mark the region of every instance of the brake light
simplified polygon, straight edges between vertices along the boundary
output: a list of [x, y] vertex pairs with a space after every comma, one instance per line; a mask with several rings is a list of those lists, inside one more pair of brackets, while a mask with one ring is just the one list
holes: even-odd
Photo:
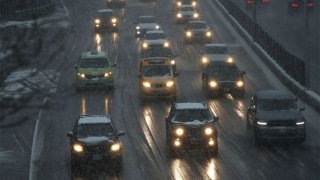
[[313, 7], [314, 5], [314, 3], [310, 2], [311, 3], [307, 3], [307, 7]]
[[262, 3], [269, 3], [269, 0], [262, 0]]
[[253, 4], [253, 0], [247, 0], [248, 5], [249, 4]]
[[294, 7], [298, 7], [300, 5], [297, 3], [292, 3], [291, 6]]

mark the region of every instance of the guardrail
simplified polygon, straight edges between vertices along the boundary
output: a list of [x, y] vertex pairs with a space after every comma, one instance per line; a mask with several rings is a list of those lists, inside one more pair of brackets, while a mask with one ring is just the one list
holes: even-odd
[[230, 0], [218, 0], [225, 8], [238, 22], [252, 37], [254, 41], [260, 45], [276, 62], [279, 65], [286, 71], [286, 73], [302, 85], [304, 86], [306, 81], [305, 76], [305, 64], [302, 59], [295, 56], [290, 53], [281, 45], [268, 34], [260, 25], [256, 23], [244, 12], [233, 2]]
[[15, 19], [18, 20], [25, 20], [39, 18], [39, 17], [47, 15], [53, 12], [55, 7], [55, 5], [54, 0], [47, 1], [49, 2], [44, 3], [44, 5], [28, 9], [23, 10], [15, 11]]

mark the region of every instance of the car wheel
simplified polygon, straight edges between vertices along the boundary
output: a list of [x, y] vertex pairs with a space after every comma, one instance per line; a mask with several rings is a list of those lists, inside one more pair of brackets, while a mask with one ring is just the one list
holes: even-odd
[[75, 175], [76, 175], [81, 171], [80, 166], [81, 168], [81, 165], [77, 160], [71, 159], [71, 173]]

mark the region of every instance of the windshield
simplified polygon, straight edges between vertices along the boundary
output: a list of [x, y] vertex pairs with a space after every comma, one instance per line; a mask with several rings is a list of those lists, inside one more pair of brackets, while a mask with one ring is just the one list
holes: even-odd
[[148, 33], [145, 35], [145, 39], [150, 40], [165, 39], [165, 35], [162, 33]]
[[291, 99], [260, 99], [258, 105], [258, 109], [262, 111], [276, 111], [274, 110], [282, 111], [280, 110], [287, 111], [294, 111], [298, 110], [298, 106], [296, 102], [297, 101], [295, 101]]
[[78, 125], [77, 130], [77, 135], [79, 138], [94, 137], [106, 136], [106, 137], [115, 135], [114, 134], [114, 131], [112, 126], [109, 124], [104, 124], [98, 123], [100, 124], [82, 124]]
[[155, 18], [153, 17], [140, 17], [139, 19], [139, 23], [154, 23], [155, 22]]
[[104, 13], [100, 13], [96, 16], [102, 18], [106, 17], [110, 17], [114, 15], [113, 14], [112, 12], [102, 12]]
[[168, 77], [172, 76], [172, 68], [171, 66], [167, 66], [163, 65], [164, 66], [145, 66], [143, 69], [143, 73], [144, 77]]
[[150, 48], [142, 51], [141, 53], [141, 57], [169, 57], [173, 57], [173, 54], [170, 48], [161, 48], [158, 47], [154, 48]]
[[181, 7], [180, 10], [183, 11], [194, 11], [194, 8], [192, 7]]
[[105, 59], [82, 59], [79, 63], [79, 67], [82, 68], [105, 68], [109, 67], [109, 61]]
[[188, 23], [188, 28], [193, 29], [207, 29], [207, 25], [204, 23], [190, 23], [189, 25]]
[[208, 110], [206, 109], [185, 109], [181, 110], [176, 110], [174, 115], [173, 117], [173, 121], [181, 122], [185, 123], [186, 122], [192, 122], [196, 121], [205, 122], [213, 120], [213, 119], [210, 114]]
[[206, 47], [205, 49], [205, 53], [208, 54], [227, 54], [228, 52], [228, 51], [227, 47]]

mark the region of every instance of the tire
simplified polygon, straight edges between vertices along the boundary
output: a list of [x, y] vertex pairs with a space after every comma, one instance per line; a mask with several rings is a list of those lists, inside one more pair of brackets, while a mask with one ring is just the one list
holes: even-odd
[[78, 173], [81, 171], [80, 167], [81, 169], [81, 165], [77, 160], [71, 159], [71, 173], [74, 175], [80, 174]]

